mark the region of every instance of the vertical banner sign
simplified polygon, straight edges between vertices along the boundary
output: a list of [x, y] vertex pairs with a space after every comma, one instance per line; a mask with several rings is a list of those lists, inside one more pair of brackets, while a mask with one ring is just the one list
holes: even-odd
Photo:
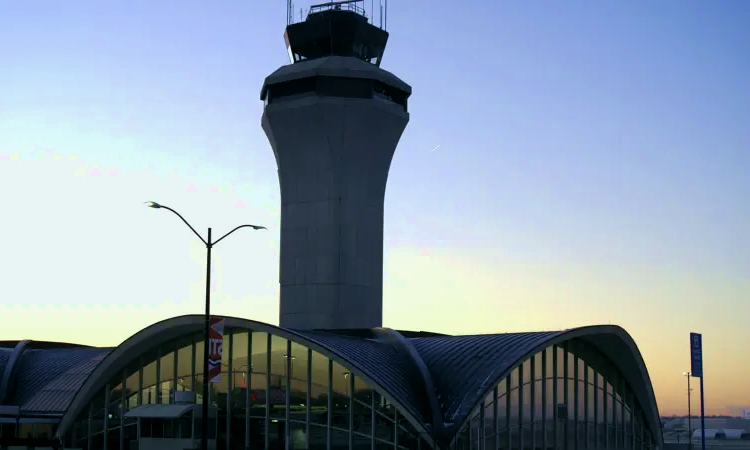
[[697, 377], [701, 378], [703, 375], [702, 346], [702, 335], [698, 333], [690, 333], [690, 344], [691, 366], [691, 373], [693, 377]]
[[209, 382], [215, 383], [220, 382], [222, 361], [221, 360], [222, 354], [224, 327], [224, 319], [220, 317], [211, 317], [210, 321], [209, 336], [209, 359], [208, 363], [209, 367]]
[[691, 332], [690, 335], [691, 361], [691, 376], [700, 378], [701, 419], [701, 438], [702, 450], [706, 450], [705, 432], [704, 385], [703, 369], [702, 348], [702, 334]]

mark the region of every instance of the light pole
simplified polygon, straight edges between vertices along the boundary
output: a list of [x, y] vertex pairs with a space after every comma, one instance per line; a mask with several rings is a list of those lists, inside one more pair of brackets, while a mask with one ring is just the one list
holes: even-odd
[[173, 209], [155, 202], [151, 201], [145, 203], [148, 207], [156, 209], [165, 209], [172, 212], [180, 218], [206, 246], [207, 252], [206, 287], [204, 323], [204, 356], [203, 361], [202, 410], [202, 422], [201, 445], [201, 450], [208, 450], [208, 417], [209, 407], [208, 403], [209, 393], [209, 381], [208, 377], [209, 369], [209, 347], [210, 325], [210, 287], [211, 265], [211, 253], [212, 247], [238, 229], [247, 227], [256, 230], [265, 230], [265, 227], [256, 225], [241, 225], [233, 229], [217, 240], [212, 242], [212, 228], [208, 228], [207, 239], [204, 240], [202, 236], [177, 212]]
[[296, 361], [296, 356], [292, 356], [285, 354], [283, 355], [282, 355], [284, 362], [284, 375], [286, 378], [286, 373], [287, 361], [290, 357], [291, 361], [289, 364], [289, 374], [290, 378], [293, 378], [293, 366], [295, 359]]
[[688, 447], [690, 450], [692, 447], [692, 440], [691, 417], [691, 389], [690, 385], [691, 373], [689, 372], [684, 372], [683, 374], [687, 379], [687, 388], [688, 410], [688, 436], [689, 440]]

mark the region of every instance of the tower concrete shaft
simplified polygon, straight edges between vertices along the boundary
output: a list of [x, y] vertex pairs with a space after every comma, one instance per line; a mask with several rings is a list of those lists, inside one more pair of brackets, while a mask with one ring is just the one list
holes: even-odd
[[[280, 321], [282, 327], [297, 329], [339, 329], [382, 327], [384, 194], [392, 157], [409, 119], [405, 102], [410, 88], [388, 72], [355, 58], [331, 57], [286, 66], [267, 78], [263, 96], [266, 103], [261, 123], [276, 156], [281, 192]], [[321, 72], [332, 76], [318, 76]]]
[[386, 30], [370, 24], [363, 0], [347, 0], [312, 5], [305, 21], [287, 24], [285, 40], [291, 64], [282, 67], [266, 78], [260, 95], [265, 104], [262, 125], [276, 156], [281, 193], [280, 326], [295, 329], [347, 329], [382, 327], [383, 255], [383, 224], [384, 198], [389, 169], [396, 146], [408, 122], [407, 101], [412, 87], [380, 67], [388, 37]]

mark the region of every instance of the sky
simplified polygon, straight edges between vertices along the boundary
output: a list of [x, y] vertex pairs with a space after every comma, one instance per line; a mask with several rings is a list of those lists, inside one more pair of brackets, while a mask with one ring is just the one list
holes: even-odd
[[[391, 166], [385, 204], [384, 325], [392, 328], [468, 334], [561, 329], [597, 324], [619, 324], [634, 337], [648, 366], [661, 414], [685, 414], [690, 331], [703, 333], [706, 413], [723, 414], [750, 407], [750, 297], [750, 18], [750, 3], [743, 0], [634, 2], [425, 2], [390, 0], [387, 20], [390, 40], [381, 66], [413, 85], [409, 122]], [[0, 315], [0, 339], [37, 339], [114, 346], [155, 321], [177, 315], [203, 312], [206, 252], [199, 240], [169, 212], [143, 207], [151, 199], [176, 209], [201, 232], [213, 226], [215, 236], [247, 222], [268, 226], [268, 232], [239, 231], [215, 247], [212, 278], [213, 312], [278, 324], [279, 187], [274, 156], [260, 125], [263, 104], [258, 96], [265, 76], [288, 62], [283, 40], [286, 13], [283, 2], [266, 0], [165, 0], [33, 2], [26, 0], [0, 0], [0, 188], [4, 194], [0, 231], [5, 238], [0, 266], [4, 285]], [[295, 11], [311, 4], [296, 0]]]

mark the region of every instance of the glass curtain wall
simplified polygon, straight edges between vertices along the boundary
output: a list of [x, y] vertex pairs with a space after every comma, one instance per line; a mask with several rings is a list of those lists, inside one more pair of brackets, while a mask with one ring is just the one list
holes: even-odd
[[[344, 366], [302, 345], [272, 334], [244, 329], [225, 329], [222, 353], [222, 372], [220, 381], [210, 385], [209, 400], [218, 411], [218, 432], [209, 431], [209, 437], [217, 440], [217, 450], [264, 449], [302, 450], [375, 449], [427, 449], [428, 445], [400, 412], [361, 378]], [[124, 417], [127, 412], [141, 405], [175, 403], [175, 392], [194, 392], [196, 404], [202, 403], [202, 374], [203, 334], [196, 334], [164, 345], [145, 353], [109, 382], [91, 401], [89, 407], [76, 421], [64, 438], [65, 447], [92, 450], [137, 448], [137, 420]], [[150, 427], [150, 436], [162, 438], [176, 437], [178, 430], [165, 427]]]
[[630, 387], [607, 358], [591, 346], [580, 340], [573, 340], [558, 346], [553, 346], [534, 355], [517, 367], [488, 394], [482, 403], [476, 406], [452, 443], [451, 448], [457, 450], [588, 450], [603, 449], [654, 450], [653, 436], [644, 418], [643, 410], [634, 397]]

